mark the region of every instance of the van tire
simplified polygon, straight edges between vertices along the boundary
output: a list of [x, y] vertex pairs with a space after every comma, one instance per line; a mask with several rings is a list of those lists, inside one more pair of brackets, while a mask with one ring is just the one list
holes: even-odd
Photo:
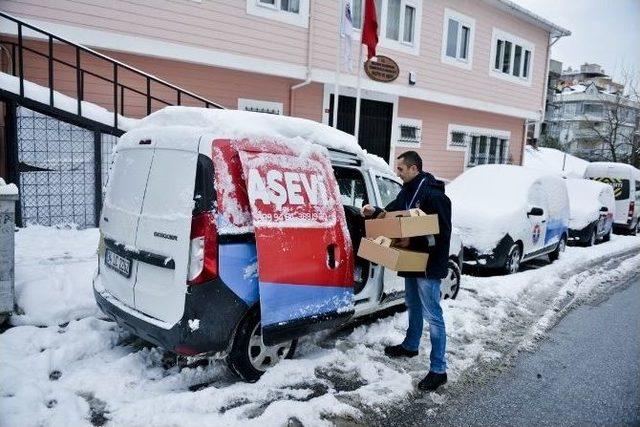
[[561, 254], [566, 248], [566, 246], [567, 238], [565, 234], [563, 234], [555, 249], [550, 253], [549, 254], [549, 258], [551, 262], [558, 260]]
[[596, 227], [594, 227], [589, 235], [588, 239], [584, 245], [588, 247], [593, 246], [597, 243], [597, 231]]
[[[231, 371], [247, 382], [256, 382], [267, 371], [255, 367], [251, 360], [250, 355], [256, 346], [251, 347], [252, 336], [261, 334], [260, 329], [260, 313], [258, 309], [254, 309], [244, 318], [237, 330], [231, 350], [226, 359], [227, 364]], [[291, 359], [295, 352], [297, 344], [297, 338], [291, 341], [277, 346], [279, 351], [284, 351], [283, 359]]]
[[611, 238], [611, 231], [610, 231], [602, 237], [602, 242], [609, 242]]
[[[449, 258], [448, 263], [448, 267], [447, 276], [441, 282], [441, 299], [452, 299], [452, 300], [456, 298], [460, 289], [461, 279], [461, 273], [460, 268], [456, 260], [452, 258]], [[444, 291], [442, 285], [443, 283], [445, 286]]]
[[635, 236], [638, 234], [640, 225], [640, 218], [638, 219], [637, 219], [635, 224], [629, 231], [629, 235], [634, 236]]

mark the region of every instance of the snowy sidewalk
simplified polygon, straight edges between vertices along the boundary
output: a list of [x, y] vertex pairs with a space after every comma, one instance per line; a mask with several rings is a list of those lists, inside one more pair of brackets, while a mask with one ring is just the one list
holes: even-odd
[[[19, 306], [25, 311], [11, 320], [16, 326], [0, 334], [0, 410], [3, 426], [39, 425], [130, 425], [283, 425], [292, 417], [307, 425], [329, 424], [332, 420], [361, 419], [362, 413], [409, 399], [415, 393], [415, 382], [424, 376], [428, 364], [429, 343], [425, 335], [420, 356], [408, 361], [391, 360], [383, 355], [383, 346], [402, 341], [406, 324], [406, 312], [334, 332], [322, 332], [302, 339], [295, 360], [286, 360], [265, 374], [257, 384], [240, 383], [220, 361], [200, 368], [163, 368], [161, 350], [144, 347], [139, 340], [119, 331], [115, 324], [104, 320], [93, 302], [91, 279], [96, 263], [97, 230], [62, 230], [44, 227], [30, 227], [17, 232], [16, 289]], [[450, 383], [454, 383], [465, 370], [484, 360], [498, 358], [518, 347], [533, 342], [553, 324], [571, 302], [599, 294], [616, 285], [617, 279], [640, 269], [640, 238], [613, 236], [612, 241], [592, 248], [569, 248], [558, 262], [511, 276], [478, 278], [464, 275], [458, 300], [443, 302], [447, 328]], [[436, 404], [443, 400], [447, 386], [438, 394], [433, 392], [428, 398]]]

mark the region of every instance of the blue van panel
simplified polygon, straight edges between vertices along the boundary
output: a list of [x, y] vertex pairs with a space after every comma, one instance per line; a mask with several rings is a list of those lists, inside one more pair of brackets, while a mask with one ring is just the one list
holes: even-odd
[[259, 300], [259, 296], [256, 243], [246, 243], [228, 243], [219, 245], [219, 273], [220, 277], [226, 286], [230, 288], [237, 296], [250, 306]]
[[568, 227], [568, 222], [564, 220], [560, 219], [556, 219], [554, 220], [549, 220], [547, 227], [545, 238], [544, 246], [547, 246], [550, 242], [557, 241], [561, 237], [563, 233], [567, 233]]

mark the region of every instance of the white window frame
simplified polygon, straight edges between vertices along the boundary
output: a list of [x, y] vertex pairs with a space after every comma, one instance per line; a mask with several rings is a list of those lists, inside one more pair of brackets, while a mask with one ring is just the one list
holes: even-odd
[[[375, 6], [380, 8], [380, 21], [378, 26], [379, 30], [379, 46], [390, 49], [417, 56], [420, 52], [421, 27], [422, 19], [422, 0], [401, 0], [399, 30], [399, 40], [387, 39], [386, 34], [387, 20], [388, 0], [378, 0]], [[410, 6], [415, 9], [415, 21], [413, 39], [412, 43], [403, 42], [405, 7]]]
[[[444, 63], [456, 66], [468, 70], [472, 69], [474, 47], [475, 27], [475, 19], [467, 16], [451, 9], [445, 8], [443, 21], [442, 34], [442, 40], [441, 61]], [[458, 22], [458, 33], [459, 37], [456, 44], [457, 48], [456, 59], [447, 55], [448, 28], [449, 18]], [[468, 50], [466, 59], [459, 58], [460, 44], [461, 39], [460, 37], [462, 25], [469, 27], [470, 31], [468, 43]]]
[[[531, 86], [534, 67], [535, 49], [534, 43], [494, 27], [493, 29], [491, 45], [491, 54], [489, 64], [489, 75], [493, 77], [526, 86]], [[508, 73], [501, 72], [502, 67], [498, 70], [494, 68], [496, 56], [496, 45], [498, 39], [510, 42], [512, 46], [510, 54], [510, 68]], [[524, 64], [525, 51], [529, 49], [530, 53], [528, 75], [526, 78], [522, 77], [522, 68], [520, 71], [520, 76], [513, 76], [512, 72], [513, 68], [516, 44], [523, 48], [521, 63]], [[502, 60], [499, 62], [502, 64]]]
[[[395, 145], [401, 147], [410, 147], [417, 148], [421, 146], [422, 138], [422, 120], [418, 119], [406, 118], [398, 117], [396, 121], [396, 126], [397, 136]], [[414, 142], [402, 139], [401, 130], [401, 126], [407, 126], [419, 128], [420, 138], [418, 141]]]
[[[488, 160], [490, 145], [490, 138], [493, 137], [506, 140], [505, 149], [505, 160], [509, 159], [511, 140], [511, 132], [506, 130], [495, 129], [453, 124], [448, 124], [447, 143], [447, 150], [452, 151], [460, 151], [465, 152], [463, 169], [466, 170], [477, 165], [470, 165], [469, 162], [471, 157], [470, 152], [472, 144], [471, 144], [473, 136], [483, 136], [487, 137], [486, 154]], [[455, 132], [464, 133], [466, 143], [464, 146], [452, 145], [452, 133]]]
[[280, 5], [281, 0], [274, 0], [274, 4], [273, 6], [260, 2], [260, 0], [246, 0], [246, 14], [256, 16], [276, 21], [305, 28], [308, 28], [309, 12], [309, 0], [299, 0], [299, 12], [295, 13], [281, 10]]
[[277, 111], [277, 115], [284, 115], [283, 107], [283, 103], [277, 102], [259, 100], [242, 98], [238, 98], [238, 110], [243, 111], [250, 111], [261, 112], [258, 110], [265, 110], [264, 113], [271, 114], [276, 114], [275, 111]]

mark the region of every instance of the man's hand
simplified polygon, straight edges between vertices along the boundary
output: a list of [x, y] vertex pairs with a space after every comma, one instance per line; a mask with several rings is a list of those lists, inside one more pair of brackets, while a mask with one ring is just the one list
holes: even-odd
[[364, 217], [369, 217], [373, 215], [375, 211], [375, 208], [369, 204], [365, 204], [367, 205], [362, 206], [361, 211], [361, 215]]
[[394, 239], [393, 244], [394, 247], [401, 248], [408, 248], [410, 243], [410, 239], [408, 238], [400, 238], [398, 239]]

